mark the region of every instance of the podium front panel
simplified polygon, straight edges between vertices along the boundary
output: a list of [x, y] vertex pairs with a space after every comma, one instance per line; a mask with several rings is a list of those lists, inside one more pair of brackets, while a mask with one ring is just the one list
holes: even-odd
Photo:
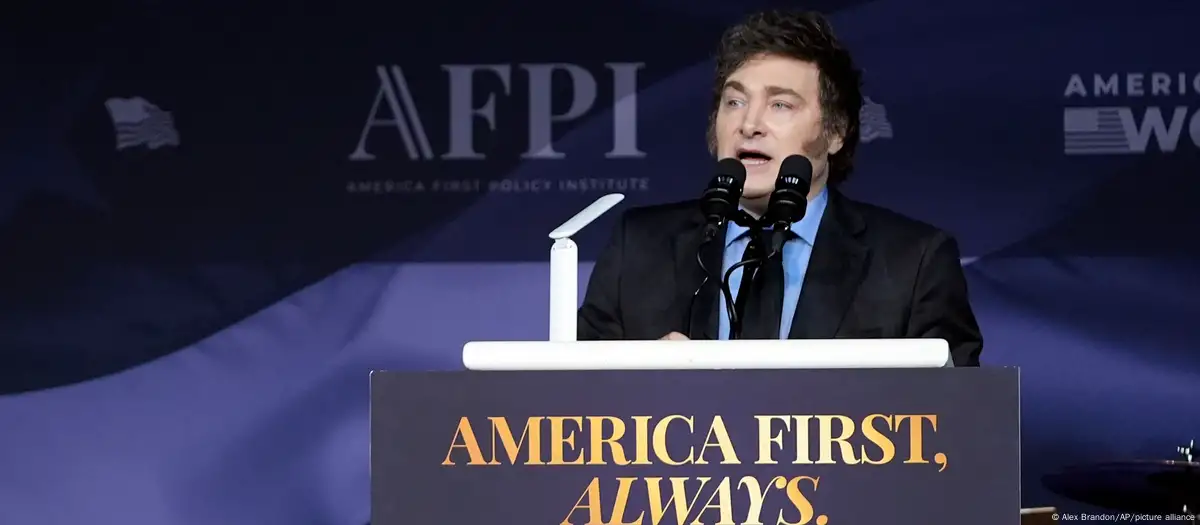
[[1012, 525], [1020, 521], [1019, 371], [1009, 368], [961, 369], [485, 372], [374, 372], [371, 377], [371, 525], [583, 524], [600, 525], [866, 524], [921, 525], [939, 524]]

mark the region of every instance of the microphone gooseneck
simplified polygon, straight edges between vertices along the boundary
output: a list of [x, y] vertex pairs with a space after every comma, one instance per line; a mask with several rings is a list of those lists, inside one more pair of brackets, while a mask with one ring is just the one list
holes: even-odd
[[792, 155], [782, 160], [774, 189], [769, 199], [767, 210], [763, 217], [763, 225], [772, 227], [771, 245], [768, 258], [777, 255], [787, 239], [787, 232], [792, 224], [803, 219], [807, 206], [807, 197], [812, 183], [813, 167], [810, 161], [802, 155]]
[[697, 249], [696, 260], [703, 273], [702, 280], [693, 293], [686, 314], [687, 336], [693, 337], [693, 313], [697, 299], [702, 289], [712, 278], [712, 272], [705, 264], [703, 254], [707, 246], [714, 241], [718, 233], [732, 213], [736, 211], [744, 190], [746, 175], [745, 166], [735, 158], [725, 158], [717, 162], [716, 173], [703, 193], [700, 200], [700, 207], [705, 219], [705, 226], [701, 243]]

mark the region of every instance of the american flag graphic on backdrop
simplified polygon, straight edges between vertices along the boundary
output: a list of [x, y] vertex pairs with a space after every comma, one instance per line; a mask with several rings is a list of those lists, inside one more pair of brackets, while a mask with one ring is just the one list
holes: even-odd
[[114, 125], [116, 133], [116, 146], [117, 150], [138, 146], [145, 146], [152, 150], [165, 146], [179, 146], [179, 136], [171, 113], [163, 110], [141, 97], [128, 98], [111, 98], [106, 101], [106, 106]]
[[1126, 130], [1124, 119], [1132, 120], [1132, 115], [1129, 109], [1124, 107], [1110, 107], [1080, 108], [1064, 108], [1063, 126], [1064, 130], [1064, 154], [1071, 155], [1125, 154], [1136, 152]]
[[865, 143], [881, 138], [890, 139], [894, 136], [892, 126], [888, 119], [886, 109], [884, 105], [877, 103], [868, 97], [864, 97], [864, 102], [860, 110], [860, 140]]

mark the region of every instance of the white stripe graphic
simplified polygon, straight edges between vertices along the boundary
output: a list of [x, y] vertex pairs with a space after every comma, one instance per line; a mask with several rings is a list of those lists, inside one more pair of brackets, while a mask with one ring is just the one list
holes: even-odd
[[[425, 130], [415, 106], [412, 95], [401, 68], [395, 65], [390, 67], [381, 65], [376, 67], [376, 73], [380, 83], [380, 87], [370, 110], [368, 118], [359, 139], [358, 149], [349, 156], [350, 160], [373, 160], [375, 157], [364, 149], [368, 134], [377, 126], [394, 126], [400, 136], [410, 160], [433, 160], [434, 155]], [[380, 105], [385, 101], [392, 118], [380, 118]]]
[[1128, 108], [1120, 107], [1099, 107], [1097, 108], [1065, 108], [1063, 113], [1064, 153], [1070, 155], [1130, 154], [1136, 152], [1128, 132], [1126, 122], [1132, 122], [1132, 114]]
[[[433, 160], [433, 153], [427, 135], [416, 108], [411, 92], [401, 69], [399, 65], [394, 65], [390, 68], [396, 91], [388, 90], [391, 96], [398, 96], [403, 107], [397, 114], [398, 124], [401, 128], [406, 147], [412, 160], [417, 160], [418, 156], [414, 150], [413, 141], [415, 139], [420, 150], [420, 157], [426, 160]], [[392, 100], [392, 107], [397, 108], [401, 107]], [[380, 75], [382, 80], [385, 75], [381, 70]], [[403, 122], [406, 116], [409, 121], [408, 123]]]

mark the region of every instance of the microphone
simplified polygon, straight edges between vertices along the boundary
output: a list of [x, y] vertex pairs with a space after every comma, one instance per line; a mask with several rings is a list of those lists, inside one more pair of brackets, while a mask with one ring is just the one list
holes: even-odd
[[702, 195], [700, 201], [700, 206], [706, 222], [704, 233], [705, 242], [714, 238], [731, 213], [736, 210], [743, 192], [746, 179], [746, 173], [745, 166], [735, 158], [724, 158], [717, 163], [717, 172]]
[[[804, 217], [807, 206], [807, 195], [811, 184], [813, 167], [810, 161], [802, 155], [791, 155], [781, 162], [774, 189], [770, 196], [767, 209], [763, 216], [752, 228], [758, 231], [768, 226], [772, 227], [771, 247], [766, 256], [741, 261], [731, 266], [725, 273], [721, 283], [721, 290], [725, 297], [727, 314], [730, 322], [729, 339], [741, 339], [742, 313], [737, 310], [729, 283], [732, 273], [736, 270], [750, 265], [763, 263], [780, 253], [791, 224], [799, 221]], [[742, 279], [753, 279], [752, 275], [743, 275]]]
[[774, 189], [769, 199], [768, 206], [763, 218], [765, 224], [773, 226], [772, 245], [768, 258], [778, 253], [786, 240], [786, 233], [792, 224], [803, 219], [807, 206], [807, 197], [812, 183], [813, 167], [809, 159], [801, 155], [790, 155], [782, 161]]
[[693, 293], [686, 314], [686, 335], [693, 337], [693, 312], [698, 296], [708, 282], [712, 279], [713, 273], [705, 264], [703, 254], [706, 246], [713, 241], [729, 216], [738, 209], [739, 202], [743, 193], [746, 176], [745, 166], [735, 158], [726, 158], [718, 161], [715, 175], [702, 195], [700, 201], [700, 207], [706, 223], [702, 239], [696, 253], [696, 260], [703, 273], [703, 279]]

